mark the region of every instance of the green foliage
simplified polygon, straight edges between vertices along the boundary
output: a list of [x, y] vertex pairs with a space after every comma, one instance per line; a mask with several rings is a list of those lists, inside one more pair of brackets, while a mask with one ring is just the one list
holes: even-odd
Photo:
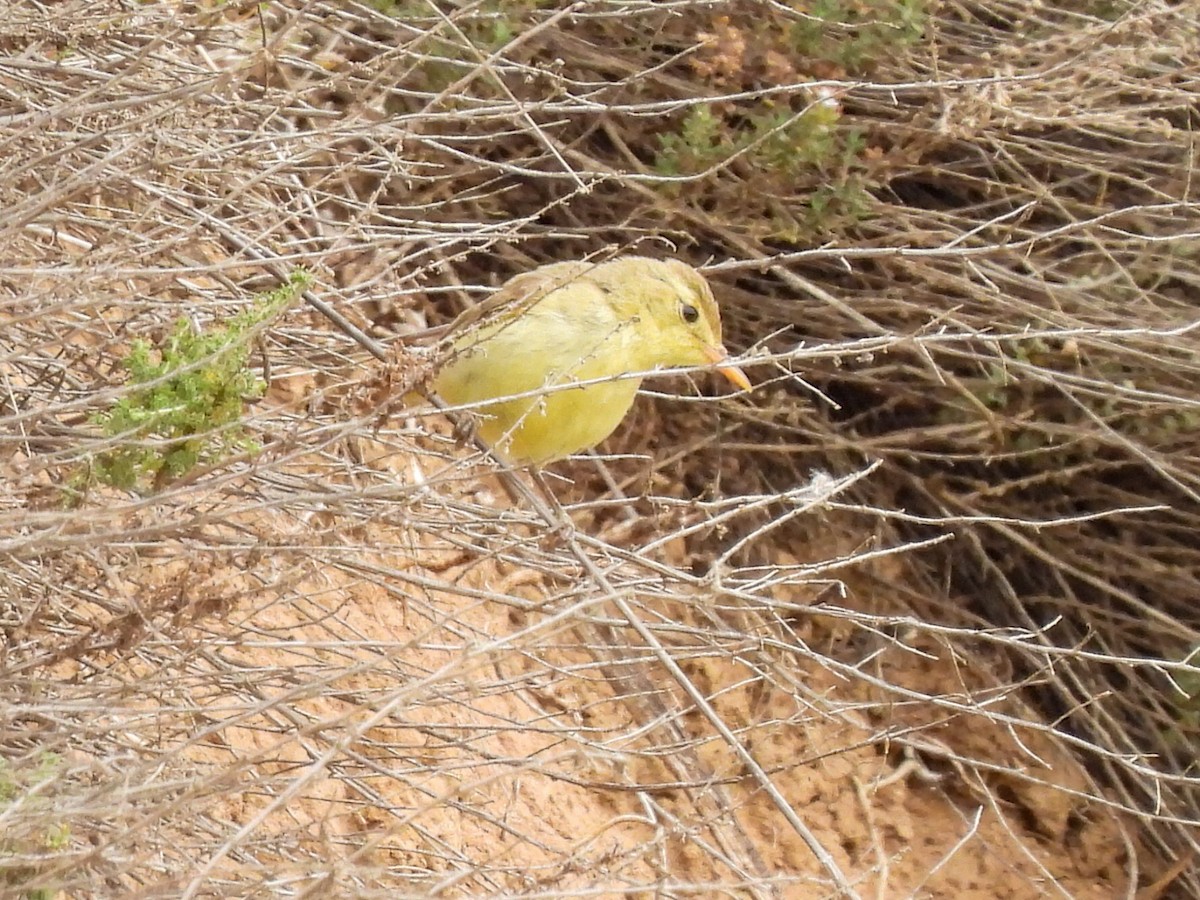
[[702, 104], [696, 106], [685, 116], [677, 133], [666, 133], [659, 136], [660, 150], [655, 161], [655, 167], [661, 174], [673, 176], [698, 173], [732, 154], [735, 150], [726, 134], [725, 122], [715, 115], [710, 105]]
[[552, 4], [545, 0], [484, 0], [473, 4], [467, 9], [451, 15], [452, 25], [439, 15], [430, 0], [368, 0], [371, 6], [385, 15], [402, 21], [423, 32], [411, 48], [424, 57], [417, 67], [427, 90], [441, 90], [452, 84], [478, 65], [482, 56], [487, 56], [506, 46], [529, 25], [531, 12]]
[[414, 12], [423, 11], [428, 14], [429, 8], [426, 4], [421, 3], [401, 2], [401, 0], [366, 0], [367, 6], [387, 16], [394, 18], [406, 18]]
[[[815, 86], [806, 96], [804, 109], [779, 105], [771, 98], [736, 100], [693, 106], [671, 132], [658, 135], [653, 168], [665, 177], [697, 176], [736, 158], [741, 167], [750, 167], [747, 186], [751, 195], [783, 198], [751, 213], [768, 221], [773, 239], [796, 242], [868, 218], [874, 206], [867, 174], [880, 168], [868, 156], [868, 144], [861, 129], [846, 127], [837, 97]], [[803, 15], [779, 27], [771, 20], [760, 27], [745, 17], [716, 16], [704, 34], [706, 50], [693, 63], [696, 72], [722, 85], [752, 92], [765, 82], [844, 77], [847, 72], [867, 70], [921, 39], [925, 30], [927, 0], [816, 0], [803, 6]], [[676, 192], [678, 186], [665, 184], [663, 191]]]
[[39, 866], [29, 860], [42, 856], [48, 856], [68, 848], [70, 841], [70, 830], [67, 824], [53, 820], [53, 801], [43, 787], [58, 778], [61, 768], [61, 757], [49, 752], [40, 755], [35, 765], [25, 769], [13, 769], [5, 759], [0, 759], [0, 818], [11, 817], [14, 805], [22, 807], [19, 821], [31, 818], [48, 820], [44, 827], [32, 829], [32, 833], [21, 834], [20, 829], [9, 826], [0, 837], [0, 887], [16, 889], [24, 900], [50, 900], [58, 893], [50, 888], [38, 886]]
[[1138, 387], [1126, 368], [1104, 363], [1093, 363], [1053, 341], [1035, 337], [1000, 341], [1003, 358], [987, 363], [979, 377], [958, 379], [971, 396], [956, 395], [940, 406], [936, 421], [943, 425], [1003, 422], [1004, 429], [991, 432], [999, 450], [1013, 449], [1024, 452], [1054, 448], [1063, 441], [1064, 427], [1090, 428], [1090, 415], [1074, 404], [1062, 402], [1059, 390], [1031, 377], [1021, 377], [1021, 368], [1034, 367], [1049, 375], [1059, 371], [1076, 375], [1090, 371], [1090, 379], [1104, 380], [1115, 386], [1112, 395], [1097, 397], [1081, 392], [1075, 398], [1089, 404], [1090, 412], [1117, 433], [1156, 448], [1200, 429], [1200, 412], [1163, 405], [1135, 404], [1120, 395], [1119, 388], [1134, 390]]
[[836, 131], [840, 115], [835, 104], [817, 102], [798, 114], [767, 109], [754, 112], [740, 121], [719, 117], [707, 103], [696, 106], [683, 118], [678, 132], [659, 135], [660, 150], [655, 159], [656, 170], [665, 175], [696, 174], [743, 150], [753, 164], [773, 174], [792, 175], [806, 168], [820, 167], [841, 156], [842, 144]]
[[1134, 0], [1098, 0], [1085, 6], [1086, 13], [1107, 21], [1114, 22], [1126, 15], [1138, 5]]
[[35, 766], [30, 769], [15, 772], [6, 760], [0, 757], [0, 803], [7, 804], [31, 786], [48, 780], [56, 775], [62, 760], [57, 754], [47, 752], [40, 755]]
[[[1175, 708], [1175, 725], [1167, 734], [1168, 741], [1176, 746], [1191, 747], [1190, 754], [1194, 760], [1196, 736], [1200, 733], [1200, 667], [1200, 648], [1194, 648], [1182, 661], [1193, 669], [1173, 671], [1170, 676], [1176, 690], [1172, 695]], [[1192, 766], [1194, 772], [1195, 762]]]
[[844, 178], [819, 186], [810, 197], [807, 224], [812, 232], [824, 231], [844, 222], [862, 221], [871, 217], [874, 206], [874, 199], [867, 189], [864, 178], [859, 174], [850, 172]]
[[874, 62], [888, 54], [916, 43], [923, 35], [926, 18], [926, 0], [815, 0], [806, 11], [806, 17], [793, 23], [789, 36], [791, 48], [798, 54], [831, 62], [851, 72], [860, 72], [871, 68]]
[[92, 481], [132, 490], [151, 480], [155, 489], [204, 462], [212, 462], [230, 453], [257, 448], [239, 425], [246, 401], [262, 395], [266, 384], [246, 367], [253, 337], [307, 287], [312, 277], [302, 270], [292, 274], [287, 284], [257, 297], [251, 308], [203, 334], [183, 317], [160, 347], [136, 339], [122, 363], [135, 387], [94, 419], [106, 437], [119, 440], [118, 446], [95, 455], [88, 471], [72, 485], [77, 491]]
[[816, 102], [797, 116], [788, 111], [757, 115], [751, 118], [751, 144], [755, 144], [752, 154], [757, 163], [767, 169], [786, 174], [795, 174], [804, 169], [823, 167], [839, 155], [840, 149], [837, 127], [841, 115], [835, 103]]
[[840, 129], [841, 112], [836, 102], [814, 102], [801, 112], [763, 108], [739, 119], [718, 116], [708, 104], [697, 105], [683, 118], [678, 131], [661, 134], [654, 168], [665, 176], [696, 175], [740, 153], [765, 178], [781, 180], [788, 188], [807, 173], [822, 181], [809, 196], [807, 213], [798, 221], [774, 220], [776, 238], [799, 241], [809, 232], [825, 230], [836, 222], [863, 220], [871, 214], [872, 199], [860, 170], [865, 141], [860, 129]]

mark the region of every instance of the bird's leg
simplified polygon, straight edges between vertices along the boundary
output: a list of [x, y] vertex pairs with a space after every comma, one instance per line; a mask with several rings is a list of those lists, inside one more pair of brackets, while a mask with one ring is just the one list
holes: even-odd
[[537, 466], [529, 466], [529, 472], [530, 476], [546, 499], [554, 515], [554, 520], [548, 531], [548, 536], [552, 541], [551, 546], [569, 546], [574, 542], [576, 529], [566, 510], [561, 505], [545, 477], [541, 468]]
[[452, 425], [452, 435], [455, 441], [456, 447], [460, 449], [468, 445], [479, 446], [478, 431], [478, 418], [473, 412], [461, 412], [458, 414], [450, 417]]

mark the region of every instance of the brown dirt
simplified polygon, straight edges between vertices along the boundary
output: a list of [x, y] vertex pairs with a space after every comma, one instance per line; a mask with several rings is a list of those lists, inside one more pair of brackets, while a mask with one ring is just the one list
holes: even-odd
[[[109, 590], [197, 611], [170, 667], [179, 673], [176, 689], [111, 712], [159, 717], [165, 738], [147, 751], [167, 761], [162, 778], [190, 785], [177, 809], [161, 808], [152, 829], [165, 853], [178, 854], [168, 884], [194, 886], [201, 895], [240, 895], [266, 876], [334, 893], [443, 890], [451, 895], [589, 891], [612, 897], [666, 879], [699, 895], [750, 889], [781, 897], [826, 897], [829, 887], [813, 855], [726, 745], [651, 661], [632, 664], [658, 689], [654, 703], [623, 696], [629, 687], [610, 678], [624, 667], [610, 648], [590, 646], [595, 629], [536, 606], [557, 594], [537, 572], [450, 549], [442, 538], [384, 518], [349, 529], [333, 515], [317, 527], [283, 508], [241, 515], [236, 529], [260, 542], [308, 550], [251, 551], [227, 565], [205, 565], [183, 545], [168, 546], [113, 579]], [[769, 775], [776, 788], [865, 897], [1114, 897], [1127, 892], [1127, 849], [1115, 816], [1085, 798], [1089, 782], [1076, 763], [1020, 714], [1014, 727], [997, 720], [1017, 702], [1000, 696], [981, 706], [996, 676], [923, 634], [880, 635], [873, 648], [840, 615], [789, 612], [786, 625], [798, 647], [741, 655], [691, 641], [682, 668]], [[695, 636], [718, 624], [700, 592], [691, 604], [646, 602], [643, 609]], [[729, 604], [722, 615], [742, 625], [741, 644], [780, 637], [767, 614]], [[165, 664], [118, 656], [109, 674], [160, 685]], [[666, 727], [644, 727], [651, 708], [671, 712], [690, 745], [671, 747]], [[895, 687], [963, 703], [961, 712], [919, 701], [897, 702]], [[495, 487], [465, 481], [458, 494], [500, 505]], [[418, 461], [393, 455], [386, 468], [403, 478]], [[183, 703], [189, 678], [204, 688]], [[677, 783], [680, 764], [695, 782]], [[724, 803], [723, 821], [705, 821]]]

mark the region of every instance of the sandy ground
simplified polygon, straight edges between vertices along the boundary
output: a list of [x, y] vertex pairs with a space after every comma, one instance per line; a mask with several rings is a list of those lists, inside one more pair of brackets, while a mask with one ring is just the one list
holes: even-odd
[[[1086, 775], [1003, 690], [999, 655], [991, 667], [985, 647], [970, 660], [922, 630], [869, 633], [835, 611], [815, 613], [795, 591], [773, 612], [704, 594], [662, 596], [650, 577], [634, 602], [686, 675], [771, 780], [774, 799], [604, 599], [580, 588], [578, 573], [539, 567], [563, 542], [524, 522], [445, 530], [469, 509], [505, 510], [508, 500], [494, 482], [470, 478], [360, 513], [371, 486], [360, 482], [356, 512], [339, 506], [335, 462], [344, 452], [400, 484], [413, 482], [414, 460], [383, 443], [359, 442], [273, 473], [290, 499], [276, 502], [265, 489], [232, 519], [201, 527], [206, 539], [152, 544], [110, 581], [109, 591], [157, 611], [152, 628], [132, 629], [97, 679], [124, 686], [111, 719], [138, 734], [146, 790], [163, 788], [120, 835], [97, 830], [91, 840], [143, 860], [120, 880], [127, 895], [268, 896], [286, 888], [294, 896], [642, 896], [831, 896], [828, 876], [779, 807], [785, 802], [863, 897], [1114, 897], [1126, 894], [1129, 854], [1114, 816], [1089, 799]], [[849, 579], [845, 609], [886, 605]], [[662, 562], [685, 562], [683, 541], [661, 551]], [[62, 676], [81, 678], [79, 664], [63, 662]], [[832, 548], [806, 547], [813, 558]]]

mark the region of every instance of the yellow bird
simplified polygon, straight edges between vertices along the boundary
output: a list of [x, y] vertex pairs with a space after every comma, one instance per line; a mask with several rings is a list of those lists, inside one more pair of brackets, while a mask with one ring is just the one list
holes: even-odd
[[[487, 301], [461, 315], [451, 326], [451, 354], [434, 379], [434, 389], [449, 405], [474, 407], [480, 417], [479, 434], [510, 463], [541, 465], [593, 447], [613, 432], [629, 410], [643, 378], [622, 376], [663, 368], [718, 364], [718, 370], [736, 386], [747, 391], [752, 386], [740, 368], [723, 364], [729, 357], [722, 343], [719, 312], [709, 285], [700, 273], [679, 261], [626, 257], [598, 264], [581, 261], [553, 264], [514, 277]], [[559, 386], [594, 379], [610, 379], [573, 388]]]

